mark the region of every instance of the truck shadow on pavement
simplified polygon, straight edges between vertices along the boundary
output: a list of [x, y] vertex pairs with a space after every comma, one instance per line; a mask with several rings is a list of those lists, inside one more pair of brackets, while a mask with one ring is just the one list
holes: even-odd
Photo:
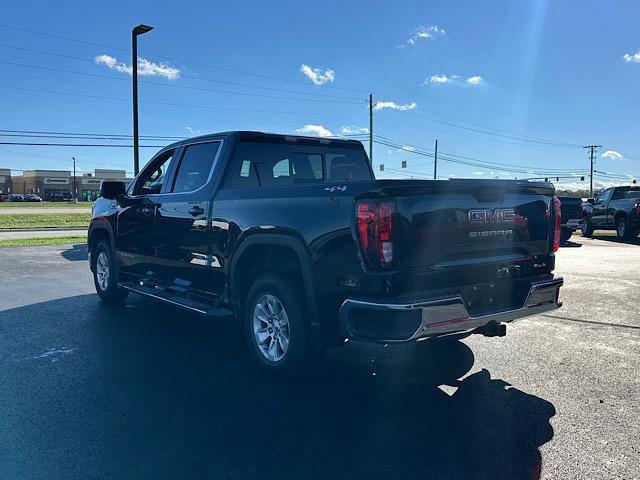
[[347, 479], [539, 479], [542, 467], [539, 448], [554, 436], [550, 421], [556, 410], [550, 402], [522, 391], [482, 370], [462, 378], [473, 368], [474, 354], [464, 343], [432, 344], [425, 342], [400, 347], [351, 343], [332, 351], [296, 385], [278, 384], [264, 377], [251, 366], [238, 327], [135, 298], [120, 307], [100, 304], [95, 295], [83, 295], [0, 312], [0, 372], [0, 418], [6, 419], [0, 441], [0, 478], [136, 478]]
[[70, 261], [87, 261], [88, 257], [87, 245], [84, 243], [82, 244], [75, 244], [71, 246], [71, 248], [64, 250], [60, 253], [63, 258]]

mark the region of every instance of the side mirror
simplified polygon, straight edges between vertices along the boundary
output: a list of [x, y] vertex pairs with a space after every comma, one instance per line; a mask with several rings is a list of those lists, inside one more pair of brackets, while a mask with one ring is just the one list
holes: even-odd
[[587, 203], [594, 204], [595, 204], [595, 200], [593, 198], [589, 198], [588, 200], [587, 198]]
[[125, 183], [120, 181], [103, 181], [101, 187], [100, 194], [103, 198], [111, 200], [116, 199], [124, 195], [126, 191]]

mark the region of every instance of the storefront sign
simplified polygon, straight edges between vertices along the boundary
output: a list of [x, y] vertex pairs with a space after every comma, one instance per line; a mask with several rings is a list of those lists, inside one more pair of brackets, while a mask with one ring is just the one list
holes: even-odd
[[43, 181], [45, 185], [56, 184], [69, 184], [69, 178], [64, 178], [44, 177]]

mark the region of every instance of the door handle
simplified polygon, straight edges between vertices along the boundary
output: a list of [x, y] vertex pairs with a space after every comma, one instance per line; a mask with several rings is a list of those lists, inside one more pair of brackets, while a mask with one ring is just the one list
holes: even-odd
[[140, 210], [140, 212], [144, 215], [150, 215], [154, 213], [154, 208], [152, 207], [142, 207]]
[[204, 209], [196, 205], [197, 206], [193, 206], [189, 209], [189, 213], [193, 216], [198, 216], [204, 214]]

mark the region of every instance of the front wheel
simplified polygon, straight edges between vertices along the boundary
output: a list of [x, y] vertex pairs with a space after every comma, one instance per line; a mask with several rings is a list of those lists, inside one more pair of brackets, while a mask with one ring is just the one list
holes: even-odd
[[103, 302], [114, 303], [123, 301], [128, 296], [128, 291], [117, 286], [117, 269], [110, 245], [105, 241], [101, 241], [95, 249], [93, 260], [94, 264], [93, 273], [96, 292]]
[[586, 216], [583, 220], [581, 226], [581, 232], [584, 237], [591, 237], [593, 234], [594, 230], [590, 217]]
[[248, 294], [244, 312], [244, 328], [249, 350], [255, 361], [262, 370], [282, 380], [289, 381], [298, 377], [309, 363], [313, 356], [308, 315], [302, 290], [294, 283], [280, 276], [268, 274], [260, 277], [255, 281]]

